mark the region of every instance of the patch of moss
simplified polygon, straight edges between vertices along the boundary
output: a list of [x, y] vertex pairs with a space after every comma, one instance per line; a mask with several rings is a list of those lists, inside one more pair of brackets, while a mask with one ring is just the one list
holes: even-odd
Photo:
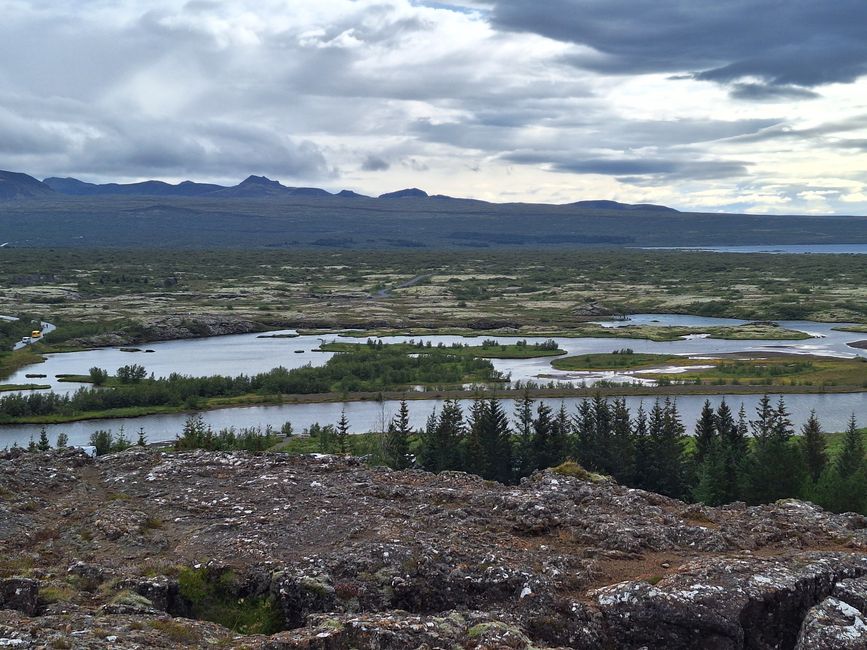
[[39, 602], [44, 605], [60, 602], [74, 602], [78, 592], [69, 585], [61, 584], [63, 585], [53, 585], [41, 586], [38, 593]]
[[278, 608], [271, 597], [246, 598], [239, 596], [239, 586], [234, 572], [228, 569], [214, 571], [204, 567], [197, 569], [185, 567], [181, 569], [178, 575], [180, 595], [190, 603], [194, 618], [211, 621], [241, 634], [271, 634], [283, 629], [283, 622]]
[[139, 594], [126, 590], [119, 593], [112, 599], [112, 603], [118, 605], [123, 605], [142, 608], [153, 608], [153, 602]]
[[601, 474], [590, 472], [577, 463], [571, 460], [568, 460], [551, 470], [554, 472], [564, 476], [574, 477], [582, 480], [597, 483], [605, 481], [606, 477]]
[[467, 634], [470, 639], [477, 639], [490, 633], [499, 635], [510, 634], [520, 637], [524, 637], [524, 634], [517, 628], [498, 621], [482, 623], [473, 626], [468, 630]]
[[174, 642], [189, 645], [197, 644], [202, 639], [198, 630], [186, 626], [173, 620], [157, 620], [150, 622], [150, 626], [163, 634], [170, 640]]

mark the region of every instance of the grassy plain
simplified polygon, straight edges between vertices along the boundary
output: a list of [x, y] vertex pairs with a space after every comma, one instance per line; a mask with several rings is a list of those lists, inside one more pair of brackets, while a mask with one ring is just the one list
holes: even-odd
[[800, 355], [763, 355], [738, 355], [715, 360], [685, 361], [682, 365], [699, 364], [703, 366], [712, 364], [713, 368], [699, 368], [682, 373], [648, 373], [644, 377], [674, 381], [689, 381], [731, 386], [742, 384], [762, 385], [819, 386], [825, 387], [844, 386], [867, 388], [867, 359], [859, 357], [853, 359]]
[[[167, 316], [195, 317], [215, 314], [255, 322], [268, 327], [335, 328], [347, 327], [418, 332], [448, 328], [474, 332], [494, 330], [520, 335], [577, 332], [589, 322], [615, 314], [650, 312], [736, 317], [748, 320], [806, 319], [867, 324], [867, 265], [860, 255], [773, 255], [615, 249], [468, 251], [236, 250], [204, 251], [144, 250], [4, 249], [0, 255], [0, 314], [42, 317], [61, 326], [46, 342], [50, 345], [117, 332], [146, 337], [149, 322]], [[421, 276], [412, 286], [400, 286]]]
[[[641, 377], [669, 382], [724, 386], [731, 392], [737, 392], [740, 385], [781, 386], [802, 386], [867, 388], [867, 359], [861, 357], [851, 358], [839, 358], [823, 356], [756, 353], [742, 353], [723, 355], [713, 358], [690, 358], [686, 356], [614, 352], [571, 356], [554, 360], [551, 365], [558, 370], [571, 371], [660, 369], [659, 372], [643, 373]], [[686, 372], [663, 372], [662, 367], [670, 365], [687, 368]]]
[[[408, 353], [442, 353], [486, 359], [520, 359], [559, 356], [567, 354], [565, 350], [536, 347], [532, 345], [505, 345], [445, 347], [422, 347], [406, 343], [384, 345], [387, 349], [398, 350]], [[350, 352], [358, 349], [361, 344], [336, 342], [321, 344], [319, 350], [325, 352]]]

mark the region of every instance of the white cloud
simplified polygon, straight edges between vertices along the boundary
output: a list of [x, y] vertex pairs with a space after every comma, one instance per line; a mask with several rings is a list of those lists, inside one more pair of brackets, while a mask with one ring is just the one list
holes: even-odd
[[[412, 2], [408, 0], [148, 0], [63, 0], [51, 2], [0, 1], [0, 166], [42, 175], [77, 175], [93, 181], [149, 178], [232, 181], [257, 172], [287, 181], [379, 193], [412, 184], [432, 192], [489, 199], [563, 202], [594, 198], [662, 202], [681, 208], [785, 212], [867, 209], [863, 188], [867, 148], [867, 83], [853, 66], [835, 83], [793, 87], [783, 74], [767, 93], [762, 68], [741, 73], [719, 72], [699, 81], [681, 68], [682, 52], [653, 50], [655, 68], [629, 70], [630, 53], [623, 51], [616, 71], [606, 70], [605, 56], [589, 41], [561, 37], [555, 28], [506, 30], [497, 14], [496, 2]], [[641, 21], [640, 11], [622, 12], [622, 21]], [[761, 65], [779, 65], [777, 57]]]

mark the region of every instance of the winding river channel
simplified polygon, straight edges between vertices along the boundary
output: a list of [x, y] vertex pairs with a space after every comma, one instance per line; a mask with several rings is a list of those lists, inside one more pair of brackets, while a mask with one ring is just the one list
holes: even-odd
[[[94, 366], [113, 371], [126, 364], [139, 363], [159, 378], [174, 372], [189, 375], [259, 373], [281, 365], [288, 368], [324, 364], [333, 354], [315, 351], [321, 343], [334, 340], [364, 342], [367, 336], [356, 339], [333, 335], [275, 338], [274, 334], [293, 334], [289, 331], [251, 334], [152, 343], [142, 347], [142, 352], [126, 352], [112, 348], [48, 355], [44, 363], [23, 368], [3, 381], [12, 384], [37, 383], [48, 385], [56, 392], [74, 391], [81, 385], [59, 382], [56, 375], [85, 373]], [[669, 342], [616, 338], [555, 338], [569, 355], [607, 352], [627, 346], [638, 352], [698, 357], [726, 353], [751, 352], [779, 352], [847, 357], [867, 356], [867, 350], [848, 347], [848, 343], [866, 338], [864, 334], [837, 331], [844, 324], [803, 321], [780, 321], [780, 327], [809, 333], [814, 338], [788, 341], [724, 340], [695, 336]], [[397, 409], [397, 403], [387, 401], [263, 406], [222, 409], [204, 413], [205, 421], [215, 427], [279, 426], [289, 420], [297, 432], [315, 422], [334, 423], [344, 407], [354, 432], [378, 429]], [[867, 393], [847, 394], [788, 394], [785, 398], [796, 425], [800, 425], [814, 408], [827, 431], [842, 430], [853, 412], [861, 423], [867, 422]], [[46, 426], [52, 441], [63, 431], [74, 445], [86, 442], [91, 432], [99, 428], [118, 429], [122, 424], [130, 437], [142, 426], [151, 441], [173, 438], [181, 428], [186, 414], [173, 414], [124, 419], [86, 421]], [[589, 372], [585, 373], [557, 371], [550, 366], [551, 358], [492, 361], [497, 370], [510, 375], [512, 381], [565, 382], [590, 385], [599, 380], [645, 383], [640, 373]], [[602, 323], [606, 327], [648, 324], [670, 326], [708, 327], [739, 324], [745, 321], [675, 315], [638, 314], [627, 320]], [[0, 425], [0, 446], [26, 444], [31, 435], [38, 434], [39, 425]], [[386, 343], [410, 340], [478, 345], [491, 335], [474, 337], [444, 336], [382, 337]], [[690, 428], [707, 396], [687, 395], [676, 398], [685, 423]], [[415, 400], [410, 404], [413, 426], [421, 426], [438, 404], [438, 400]], [[714, 405], [724, 398], [737, 409], [743, 403], [749, 415], [753, 415], [758, 395], [710, 396]], [[558, 409], [562, 400], [572, 411], [576, 398], [545, 400]], [[646, 406], [653, 398], [629, 397], [626, 402], [635, 409], [643, 399]], [[519, 338], [496, 336], [501, 343], [515, 342]], [[45, 377], [29, 378], [25, 375], [44, 373]], [[532, 343], [543, 338], [521, 337]], [[511, 410], [511, 400], [505, 400], [507, 408]]]

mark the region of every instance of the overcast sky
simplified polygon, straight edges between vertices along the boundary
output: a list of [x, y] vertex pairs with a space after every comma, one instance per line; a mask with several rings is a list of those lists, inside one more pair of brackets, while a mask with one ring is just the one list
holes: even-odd
[[413, 185], [437, 193], [499, 201], [565, 202], [596, 198], [663, 203], [688, 210], [792, 213], [821, 212], [867, 214], [867, 3], [863, 0], [719, 0], [468, 0], [449, 3], [400, 0], [0, 0], [0, 167], [42, 177], [71, 175], [89, 181], [160, 179], [235, 183], [250, 174], [262, 174], [289, 184], [379, 193]]

